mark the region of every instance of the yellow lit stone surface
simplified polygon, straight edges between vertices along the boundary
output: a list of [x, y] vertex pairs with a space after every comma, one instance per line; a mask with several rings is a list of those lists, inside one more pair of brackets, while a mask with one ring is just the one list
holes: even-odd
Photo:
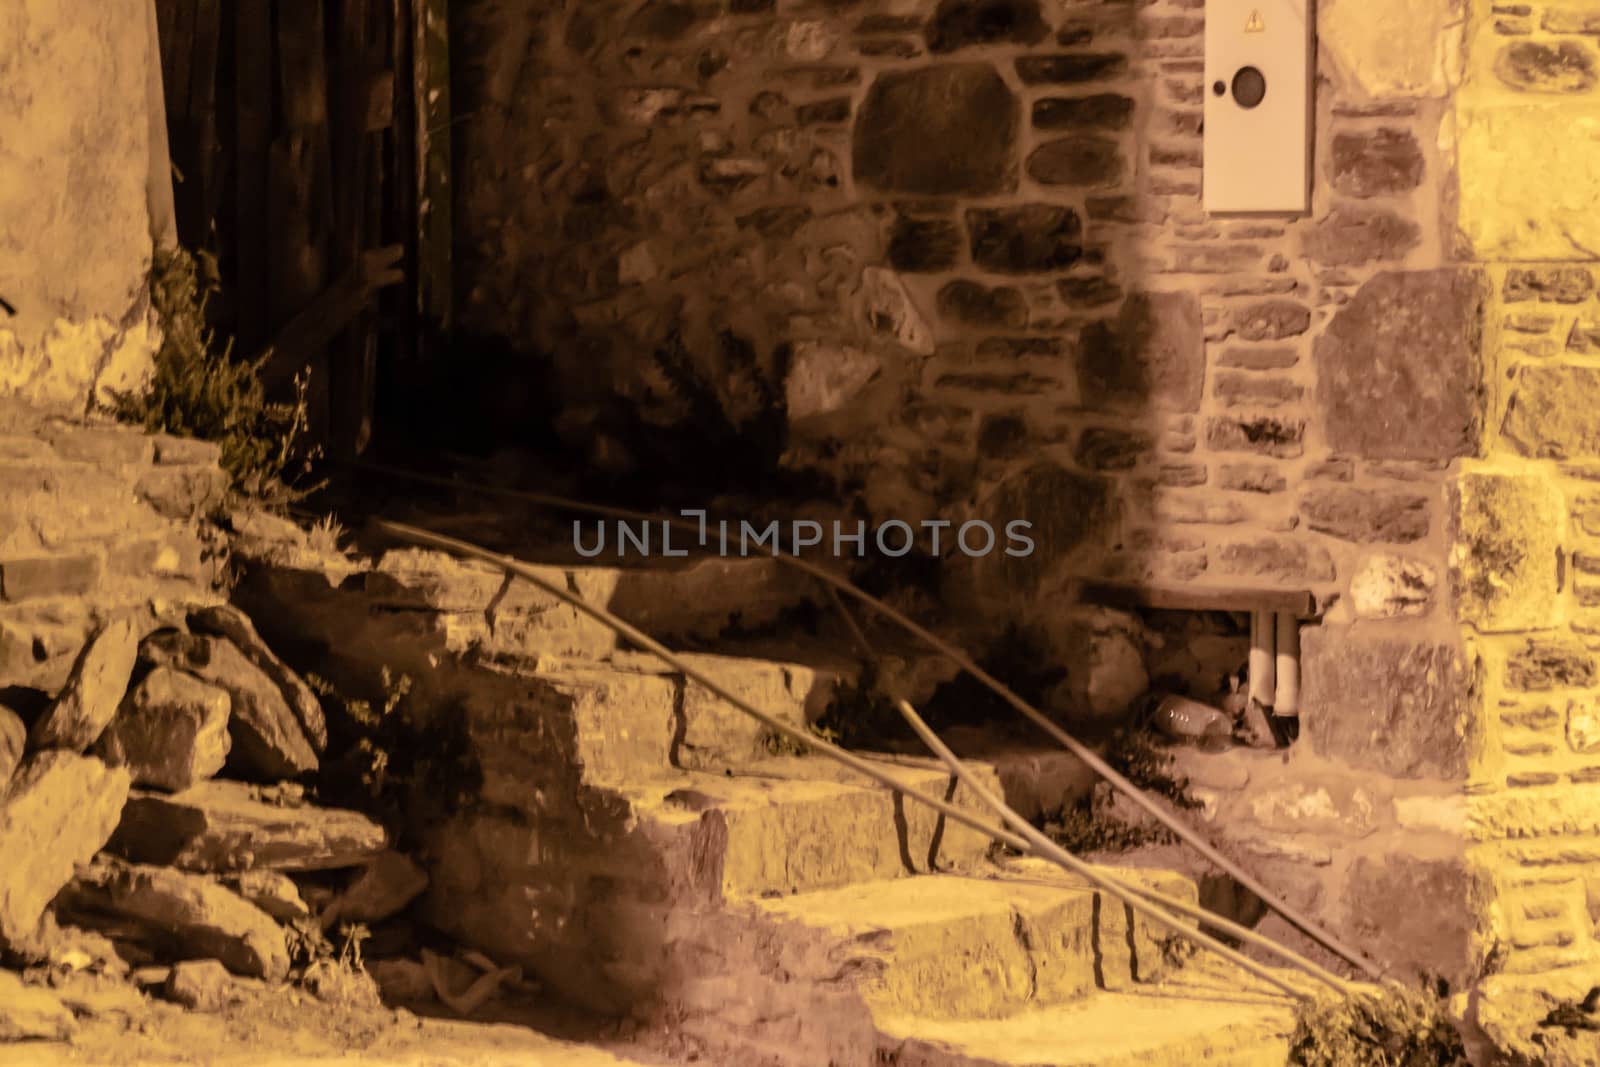
[[1505, 102], [1489, 89], [1464, 94], [1457, 107], [1458, 169], [1460, 188], [1459, 227], [1479, 260], [1591, 259], [1600, 254], [1600, 213], [1593, 208], [1600, 199], [1600, 167], [1584, 165], [1579, 161], [1600, 158], [1600, 109], [1592, 93], [1551, 101], [1524, 96], [1521, 102]]
[[1371, 4], [1370, 0], [1326, 0], [1318, 6], [1318, 29], [1321, 45], [1330, 51], [1343, 72], [1365, 93], [1374, 97], [1416, 96], [1437, 97], [1445, 95], [1460, 78], [1461, 39], [1465, 18], [1461, 2]]
[[1561, 498], [1551, 479], [1536, 470], [1504, 472], [1481, 470], [1461, 474], [1457, 484], [1456, 541], [1451, 560], [1460, 619], [1486, 633], [1545, 628], [1556, 624], [1559, 576], [1557, 558], [1562, 515]]

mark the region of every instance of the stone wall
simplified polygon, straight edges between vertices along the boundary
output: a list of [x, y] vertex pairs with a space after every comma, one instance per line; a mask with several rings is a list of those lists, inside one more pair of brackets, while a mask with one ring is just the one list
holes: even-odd
[[155, 344], [146, 283], [154, 234], [170, 228], [170, 190], [152, 0], [109, 0], [91, 5], [16, 4], [0, 20], [0, 124], [7, 132], [0, 146], [0, 298], [10, 308], [0, 307], [0, 395], [82, 411], [92, 400], [109, 400], [109, 391], [131, 389], [146, 373]]
[[18, 707], [54, 694], [62, 687], [90, 635], [127, 613], [158, 618], [185, 605], [215, 601], [225, 559], [201, 522], [221, 502], [226, 483], [215, 445], [162, 435], [148, 436], [133, 428], [67, 419], [0, 398], [0, 609], [0, 704]]
[[[463, 4], [462, 259], [468, 323], [534, 350], [528, 373], [551, 372], [563, 432], [582, 445], [615, 430], [734, 443], [765, 465], [824, 473], [831, 493], [873, 519], [1029, 518], [1045, 536], [1030, 563], [956, 576], [951, 595], [980, 584], [1034, 594], [1072, 575], [1228, 581], [1346, 594], [1348, 617], [1431, 617], [1442, 554], [1443, 467], [1474, 448], [1483, 420], [1475, 392], [1441, 385], [1477, 378], [1478, 293], [1473, 275], [1443, 268], [1452, 244], [1441, 206], [1452, 184], [1441, 153], [1452, 53], [1423, 64], [1414, 46], [1372, 61], [1372, 26], [1346, 4], [1325, 4], [1317, 97], [1314, 211], [1307, 219], [1209, 219], [1200, 208], [1203, 11], [1197, 0], [1090, 3], [983, 0], [858, 3], [475, 3]], [[1428, 17], [1397, 15], [1381, 41], [1400, 33], [1429, 55], [1453, 17], [1429, 4]], [[668, 464], [696, 453], [656, 449]]]
[[1492, 879], [1495, 892], [1488, 933], [1501, 974], [1485, 983], [1479, 1015], [1490, 1035], [1547, 1063], [1585, 1062], [1574, 1049], [1569, 1060], [1536, 1052], [1532, 1024], [1559, 999], [1578, 997], [1600, 979], [1600, 876], [1600, 710], [1595, 573], [1600, 438], [1595, 413], [1600, 300], [1595, 296], [1600, 220], [1593, 211], [1600, 160], [1597, 86], [1600, 82], [1600, 4], [1567, 1], [1529, 5], [1475, 5], [1467, 82], [1457, 100], [1461, 242], [1467, 253], [1487, 263], [1493, 292], [1485, 345], [1485, 379], [1492, 401], [1482, 459], [1464, 465], [1452, 491], [1456, 543], [1450, 575], [1475, 671], [1484, 744], [1471, 763], [1474, 858]]

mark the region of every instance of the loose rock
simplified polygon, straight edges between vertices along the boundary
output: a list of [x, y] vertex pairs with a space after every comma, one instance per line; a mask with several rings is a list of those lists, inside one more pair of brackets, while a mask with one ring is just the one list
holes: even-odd
[[28, 730], [19, 716], [10, 708], [0, 704], [0, 794], [5, 790], [22, 759]]
[[130, 776], [125, 769], [109, 769], [100, 760], [62, 751], [36, 754], [22, 765], [0, 807], [0, 925], [0, 943], [16, 945], [37, 935], [45, 906], [72, 877], [76, 865], [88, 862], [112, 834], [128, 794]]
[[384, 920], [398, 913], [427, 888], [428, 874], [400, 852], [386, 851], [370, 863], [347, 889], [334, 901], [324, 919], [325, 926], [342, 920], [369, 923]]
[[302, 806], [280, 806], [262, 802], [251, 787], [237, 782], [213, 780], [172, 796], [140, 792], [130, 797], [121, 824], [108, 847], [134, 862], [173, 865], [190, 871], [223, 872], [262, 868], [285, 870], [323, 870], [358, 866], [382, 853], [388, 844], [383, 827], [357, 812]]
[[166, 632], [154, 636], [145, 644], [144, 655], [156, 664], [177, 668], [227, 691], [233, 704], [229, 727], [233, 745], [229, 766], [243, 776], [273, 780], [296, 777], [317, 770], [318, 760], [297, 717], [277, 685], [229, 641], [213, 636]]
[[228, 726], [231, 701], [227, 691], [165, 666], [155, 669], [138, 684], [98, 743], [97, 753], [111, 766], [128, 766], [134, 784], [175, 791], [185, 789], [220, 772], [231, 748]]
[[310, 910], [295, 883], [287, 875], [271, 870], [253, 870], [244, 872], [237, 877], [224, 880], [226, 884], [243, 898], [263, 910], [280, 922], [290, 922], [310, 915]]
[[212, 959], [181, 962], [172, 968], [166, 979], [163, 990], [166, 999], [190, 1009], [205, 1012], [218, 1011], [241, 999], [241, 992], [232, 976], [219, 960]]
[[189, 614], [189, 625], [194, 631], [226, 637], [253, 664], [275, 684], [292, 710], [315, 751], [319, 754], [325, 750], [327, 742], [327, 728], [321, 704], [308, 685], [271, 650], [260, 636], [249, 618], [234, 605], [224, 604], [200, 609]]
[[0, 1042], [32, 1040], [65, 1040], [76, 1028], [76, 1022], [71, 1012], [49, 990], [24, 984], [19, 976], [9, 971], [0, 970]]
[[136, 660], [140, 635], [132, 618], [124, 617], [103, 628], [89, 643], [79, 657], [65, 687], [48, 713], [35, 724], [29, 740], [32, 749], [65, 749], [80, 752], [95, 742], [114, 716], [127, 689]]
[[210, 879], [174, 869], [106, 862], [83, 871], [62, 893], [56, 905], [80, 924], [92, 926], [101, 917], [131, 921], [134, 926], [146, 928], [152, 940], [160, 944], [170, 959], [217, 959], [232, 973], [278, 982], [287, 974], [289, 963], [283, 932], [267, 914]]

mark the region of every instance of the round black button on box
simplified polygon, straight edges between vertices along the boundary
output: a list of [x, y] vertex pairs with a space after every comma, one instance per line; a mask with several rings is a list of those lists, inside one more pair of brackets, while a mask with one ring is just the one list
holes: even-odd
[[1253, 66], [1245, 66], [1235, 73], [1232, 83], [1232, 95], [1241, 108], [1250, 109], [1256, 107], [1262, 102], [1266, 93], [1266, 84], [1264, 76], [1260, 70]]

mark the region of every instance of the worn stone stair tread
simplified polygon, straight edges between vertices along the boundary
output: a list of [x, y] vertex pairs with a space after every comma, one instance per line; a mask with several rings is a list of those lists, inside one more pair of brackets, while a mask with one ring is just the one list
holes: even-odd
[[[900, 797], [830, 760], [779, 756], [758, 762], [736, 774], [688, 771], [658, 777], [620, 788], [634, 817], [663, 853], [717, 855], [722, 893], [731, 898], [787, 894], [938, 869], [962, 868], [980, 864], [990, 844], [986, 836], [963, 826], [950, 824], [933, 810]], [[904, 787], [943, 797], [950, 793], [949, 773], [927, 761], [889, 759], [874, 761]], [[709, 836], [704, 822], [710, 816], [722, 824]], [[952, 803], [971, 805], [961, 790], [955, 790]]]
[[1004, 1019], [948, 1020], [901, 1016], [878, 1019], [887, 1052], [883, 1062], [914, 1067], [1186, 1067], [1190, 1064], [1209, 1062], [1241, 1067], [1283, 1067], [1288, 1061], [1288, 1038], [1293, 1026], [1293, 1009], [1287, 1003], [1249, 994], [1230, 994], [1222, 989], [1187, 988], [1181, 985], [1128, 992], [1100, 992], [1080, 1001], [1026, 1010]]
[[[1130, 917], [1120, 905], [1112, 907], [1090, 883], [1050, 867], [1047, 872], [1026, 864], [1019, 867], [980, 866], [967, 873], [950, 873], [855, 884], [759, 902], [770, 918], [823, 930], [875, 964], [862, 989], [875, 1010], [940, 1018], [998, 1018], [1034, 1006], [1067, 1002], [1106, 989], [1124, 989], [1159, 976], [1166, 968], [1159, 941], [1166, 933], [1135, 917], [1130, 948]], [[1167, 872], [1141, 872], [1140, 882], [1194, 900], [1193, 883]]]

